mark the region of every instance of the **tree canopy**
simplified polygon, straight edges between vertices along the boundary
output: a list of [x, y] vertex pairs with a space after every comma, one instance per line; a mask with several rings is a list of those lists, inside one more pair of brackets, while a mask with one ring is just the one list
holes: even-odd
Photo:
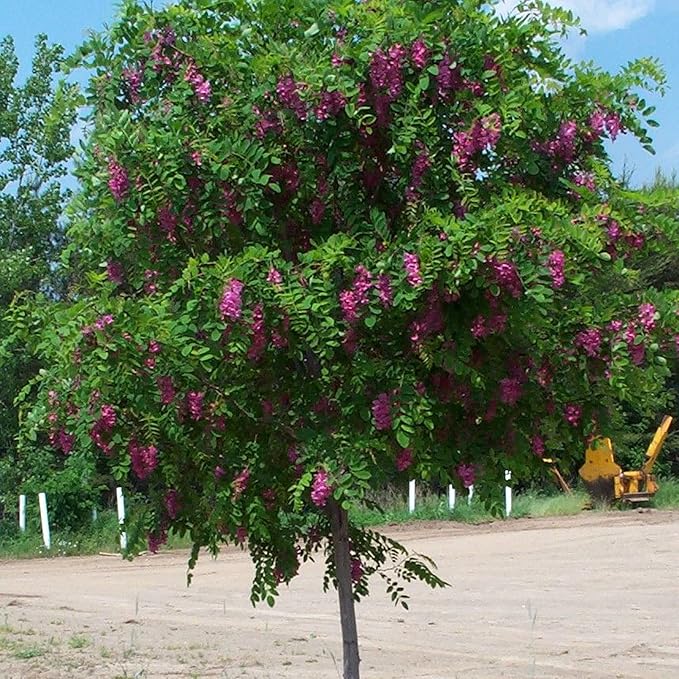
[[[665, 85], [657, 63], [645, 58], [613, 74], [566, 59], [557, 39], [573, 22], [570, 14], [533, 1], [504, 21], [478, 0], [439, 1], [185, 0], [158, 11], [127, 1], [111, 30], [87, 40], [76, 62], [90, 68], [91, 133], [77, 170], [81, 188], [73, 208], [66, 261], [77, 276], [70, 298], [46, 319], [33, 310], [15, 309], [16, 336], [31, 343], [50, 365], [37, 384], [41, 396], [28, 418], [27, 441], [48, 443], [68, 457], [106, 460], [117, 477], [139, 492], [135, 519], [154, 550], [172, 529], [188, 532], [195, 544], [192, 566], [201, 546], [246, 542], [256, 567], [252, 601], [272, 599], [305, 560], [320, 550], [328, 563], [325, 584], [339, 585], [343, 625], [354, 618], [348, 599], [366, 594], [369, 575], [380, 574], [395, 600], [406, 601], [400, 583], [384, 565], [394, 562], [397, 576], [442, 584], [422, 559], [379, 534], [352, 526], [348, 511], [386, 480], [410, 476], [491, 487], [500, 483], [505, 468], [520, 474], [538, 464], [543, 453], [579, 456], [585, 437], [597, 431], [620, 402], [642, 399], [660, 390], [677, 345], [677, 291], [643, 286], [638, 264], [650, 252], [677, 247], [677, 222], [639, 195], [621, 189], [611, 176], [605, 144], [625, 132], [648, 144], [649, 110], [641, 90]], [[346, 678], [358, 676], [354, 626], [344, 631]]]

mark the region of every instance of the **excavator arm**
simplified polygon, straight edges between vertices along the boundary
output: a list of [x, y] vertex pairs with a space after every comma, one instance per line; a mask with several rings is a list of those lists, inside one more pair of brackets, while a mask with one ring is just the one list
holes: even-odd
[[646, 454], [646, 461], [642, 468], [643, 474], [650, 475], [666, 438], [673, 420], [672, 416], [665, 416], [663, 419], [647, 449]]

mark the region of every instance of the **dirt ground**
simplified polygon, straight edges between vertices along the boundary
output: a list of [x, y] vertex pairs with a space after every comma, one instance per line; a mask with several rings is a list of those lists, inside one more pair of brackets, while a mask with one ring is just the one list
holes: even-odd
[[[420, 585], [411, 586], [411, 611], [394, 608], [376, 581], [373, 596], [358, 607], [364, 679], [493, 679], [497, 678], [660, 679], [679, 677], [679, 512], [625, 512], [554, 519], [509, 521], [482, 527], [468, 527], [447, 523], [429, 523], [388, 530], [415, 551], [433, 556], [450, 588], [433, 592]], [[0, 562], [0, 676], [4, 679], [86, 677], [207, 677], [275, 679], [336, 679], [340, 662], [339, 628], [334, 594], [322, 594], [320, 565], [309, 564], [272, 609], [250, 607], [248, 596], [251, 568], [246, 554], [230, 550], [215, 561], [205, 557], [198, 566], [192, 586], [185, 588], [186, 554], [177, 552], [141, 557], [131, 564], [112, 556]]]

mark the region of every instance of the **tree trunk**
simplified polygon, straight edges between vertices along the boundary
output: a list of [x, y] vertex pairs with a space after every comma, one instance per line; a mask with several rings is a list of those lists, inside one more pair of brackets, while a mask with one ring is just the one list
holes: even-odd
[[355, 611], [352, 587], [350, 549], [348, 531], [348, 516], [346, 511], [332, 498], [328, 504], [331, 523], [334, 556], [340, 612], [340, 617], [343, 647], [343, 679], [359, 679], [359, 652]]

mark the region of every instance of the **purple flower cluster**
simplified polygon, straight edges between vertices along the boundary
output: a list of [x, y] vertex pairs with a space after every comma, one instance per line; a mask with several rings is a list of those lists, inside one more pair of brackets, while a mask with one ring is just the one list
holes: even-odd
[[377, 93], [387, 94], [387, 101], [394, 101], [401, 95], [404, 82], [403, 68], [405, 59], [408, 51], [400, 44], [393, 44], [386, 53], [380, 48], [373, 53], [370, 66], [370, 79], [373, 90]]
[[602, 335], [600, 330], [596, 328], [590, 328], [579, 332], [576, 336], [575, 341], [575, 346], [582, 348], [586, 355], [593, 358], [597, 358], [600, 354], [602, 339]]
[[383, 392], [378, 395], [376, 399], [373, 400], [371, 408], [376, 430], [381, 431], [386, 430], [391, 428], [392, 421], [391, 412], [391, 401], [389, 395]]
[[210, 99], [212, 94], [212, 90], [210, 82], [199, 71], [194, 62], [190, 62], [187, 67], [185, 77], [186, 82], [190, 84], [193, 89], [194, 93], [198, 100], [204, 103], [208, 102]]
[[419, 259], [416, 254], [405, 252], [403, 255], [403, 262], [406, 273], [406, 277], [408, 284], [414, 287], [419, 286], [422, 282]]
[[148, 478], [158, 465], [158, 450], [154, 445], [144, 446], [140, 445], [134, 438], [129, 444], [128, 449], [130, 456], [132, 468], [136, 476], [141, 480]]
[[219, 310], [223, 319], [236, 320], [240, 319], [242, 314], [242, 292], [244, 288], [244, 284], [237, 279], [231, 279], [226, 286], [219, 304]]
[[621, 123], [620, 116], [614, 112], [608, 112], [598, 108], [592, 114], [589, 119], [590, 128], [594, 136], [600, 137], [607, 131], [612, 141], [614, 141], [623, 128]]
[[629, 323], [623, 334], [623, 336], [626, 342], [630, 356], [634, 365], [640, 365], [643, 363], [645, 356], [645, 347], [642, 341], [637, 339], [636, 326], [634, 323]]
[[169, 376], [159, 376], [156, 380], [156, 384], [160, 392], [161, 404], [168, 405], [172, 403], [176, 394], [173, 384], [172, 378]]
[[128, 97], [131, 103], [136, 104], [140, 102], [140, 91], [142, 86], [144, 71], [143, 67], [141, 65], [135, 68], [125, 68], [122, 72], [123, 83]]
[[434, 288], [430, 292], [427, 298], [426, 306], [423, 313], [418, 316], [410, 325], [410, 340], [418, 348], [428, 336], [441, 332], [444, 327], [443, 309], [438, 291]]
[[332, 492], [332, 489], [329, 482], [329, 474], [324, 470], [319, 470], [314, 474], [311, 492], [311, 499], [314, 505], [320, 508], [325, 506]]
[[178, 223], [178, 218], [177, 216], [169, 205], [165, 205], [159, 209], [158, 216], [158, 221], [160, 229], [165, 233], [168, 240], [174, 244], [176, 241], [176, 230]]
[[399, 452], [396, 457], [395, 464], [397, 471], [402, 472], [409, 468], [413, 463], [413, 452], [411, 448], [402, 448]]
[[250, 472], [248, 468], [244, 468], [234, 479], [232, 483], [232, 497], [234, 501], [237, 501], [246, 490], [249, 484], [250, 476]]
[[642, 303], [638, 309], [638, 321], [646, 332], [650, 332], [654, 330], [656, 326], [656, 309], [654, 305], [650, 303]]
[[176, 519], [181, 508], [181, 504], [178, 491], [174, 489], [170, 489], [165, 493], [164, 502], [168, 517], [172, 520]]
[[568, 424], [574, 427], [577, 427], [581, 419], [582, 413], [582, 409], [580, 405], [571, 403], [572, 404], [567, 404], [564, 408], [564, 418]]
[[107, 276], [110, 281], [118, 285], [122, 284], [124, 280], [124, 273], [122, 265], [116, 261], [109, 261], [107, 264]]
[[538, 457], [541, 458], [544, 456], [545, 450], [545, 443], [543, 437], [538, 434], [534, 434], [531, 440], [531, 445], [533, 453]]
[[331, 117], [335, 117], [343, 111], [347, 103], [346, 98], [340, 91], [326, 91], [321, 92], [320, 104], [315, 108], [315, 114], [318, 121], [324, 121]]
[[472, 172], [477, 169], [474, 160], [474, 156], [482, 151], [494, 149], [500, 139], [502, 123], [499, 114], [494, 113], [475, 121], [470, 129], [456, 132], [453, 136], [452, 154], [462, 171]]
[[259, 302], [253, 309], [251, 328], [252, 334], [251, 346], [248, 348], [247, 357], [251, 360], [256, 361], [260, 359], [265, 351], [267, 342], [266, 338], [263, 305]]
[[273, 285], [277, 286], [282, 284], [283, 280], [281, 273], [275, 267], [271, 267], [268, 273], [267, 278], [267, 282]]
[[469, 488], [474, 485], [476, 476], [476, 470], [474, 464], [459, 463], [456, 468], [456, 472], [462, 483], [465, 488]]
[[581, 171], [576, 171], [572, 177], [572, 181], [576, 186], [580, 186], [584, 187], [593, 192], [596, 191], [596, 183], [595, 178], [593, 173], [589, 172]]
[[412, 167], [410, 183], [406, 190], [406, 197], [409, 201], [413, 201], [417, 198], [417, 193], [423, 182], [424, 177], [426, 173], [431, 166], [431, 161], [427, 149], [420, 143], [421, 150], [416, 157]]
[[368, 304], [369, 300], [368, 294], [370, 290], [374, 285], [371, 272], [364, 265], [357, 265], [355, 272], [356, 275], [351, 289], [341, 291], [339, 294], [340, 305], [344, 320], [350, 324], [354, 322], [358, 319], [358, 312], [360, 308]]
[[552, 286], [556, 289], [561, 288], [565, 283], [565, 276], [564, 272], [565, 258], [563, 251], [559, 250], [554, 250], [549, 256], [547, 264], [552, 280]]
[[192, 420], [197, 421], [203, 418], [203, 405], [205, 394], [202, 392], [198, 392], [192, 391], [187, 394], [186, 401], [189, 414]]
[[300, 95], [300, 91], [304, 89], [304, 85], [295, 81], [291, 74], [280, 78], [276, 86], [276, 94], [280, 103], [284, 106], [292, 111], [300, 121], [306, 121], [308, 114], [307, 107]]
[[462, 87], [463, 81], [459, 65], [451, 58], [450, 54], [446, 52], [438, 65], [438, 73], [436, 78], [437, 86], [437, 92], [440, 97], [445, 99], [449, 93]]
[[514, 406], [520, 400], [523, 390], [522, 382], [517, 378], [512, 377], [510, 378], [505, 378], [500, 381], [500, 392], [499, 396], [501, 401], [508, 406]]
[[495, 311], [486, 317], [480, 314], [473, 319], [471, 326], [471, 335], [477, 339], [481, 339], [496, 334], [501, 333], [505, 331], [508, 318], [506, 313], [499, 311]]
[[417, 69], [421, 70], [426, 67], [430, 57], [430, 51], [422, 38], [419, 38], [413, 42], [410, 48], [410, 58], [412, 63]]
[[523, 286], [516, 267], [512, 262], [498, 260], [494, 258], [489, 261], [494, 281], [506, 292], [515, 298], [519, 298], [522, 294]]
[[569, 163], [573, 161], [576, 153], [577, 130], [577, 123], [573, 120], [569, 120], [562, 123], [555, 138], [543, 144], [536, 144], [535, 149], [555, 159], [557, 159], [565, 163]]
[[108, 164], [108, 172], [109, 176], [108, 185], [110, 191], [116, 201], [121, 202], [126, 196], [129, 190], [130, 185], [128, 175], [126, 170], [119, 162], [114, 159], [111, 159]]
[[378, 292], [378, 296], [383, 306], [387, 307], [391, 306], [393, 299], [393, 292], [390, 278], [388, 274], [379, 274], [376, 286]]

